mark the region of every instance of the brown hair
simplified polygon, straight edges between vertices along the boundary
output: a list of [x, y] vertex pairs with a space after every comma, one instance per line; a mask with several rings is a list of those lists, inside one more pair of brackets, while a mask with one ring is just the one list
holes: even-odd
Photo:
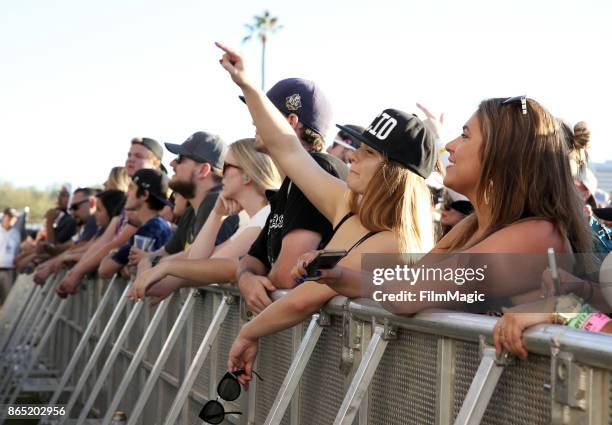
[[363, 226], [372, 231], [390, 230], [398, 236], [400, 253], [425, 253], [432, 249], [434, 241], [431, 194], [425, 183], [424, 179], [396, 162], [385, 160], [378, 171], [372, 178], [362, 196], [349, 190], [348, 198], [351, 211], [358, 216]]
[[300, 136], [301, 141], [307, 145], [307, 150], [311, 152], [322, 152], [325, 147], [325, 143], [324, 139], [320, 134], [313, 130], [307, 127], [303, 127]]
[[588, 162], [588, 156], [587, 149], [590, 148], [590, 131], [584, 121], [580, 121], [574, 125], [573, 130], [571, 127], [566, 121], [559, 119], [559, 124], [567, 147], [569, 152], [569, 158], [576, 164], [570, 164], [576, 169], [572, 169], [572, 174], [576, 175], [582, 173]]
[[582, 212], [582, 205], [574, 186], [570, 169], [567, 146], [557, 120], [535, 100], [527, 99], [527, 114], [523, 114], [520, 102], [502, 104], [503, 99], [489, 99], [481, 102], [477, 111], [480, 120], [483, 137], [482, 149], [480, 154], [482, 166], [476, 194], [478, 203], [489, 205], [491, 220], [489, 226], [478, 240], [466, 245], [477, 229], [478, 223], [475, 215], [467, 217], [466, 232], [451, 245], [450, 250], [464, 249], [476, 244], [495, 232], [507, 226], [524, 220], [536, 218], [550, 221], [562, 235], [568, 238], [576, 252], [592, 252], [592, 239]]

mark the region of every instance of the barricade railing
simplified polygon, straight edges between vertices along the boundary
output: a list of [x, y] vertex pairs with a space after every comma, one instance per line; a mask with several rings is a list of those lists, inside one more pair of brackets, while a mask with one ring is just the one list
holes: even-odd
[[[553, 325], [541, 325], [525, 333], [525, 341], [530, 352], [528, 361], [506, 356], [497, 358], [491, 344], [491, 334], [496, 318], [448, 311], [428, 311], [413, 317], [394, 316], [370, 300], [350, 300], [337, 296], [310, 320], [291, 329], [261, 339], [255, 368], [264, 380], [254, 380], [249, 390], [225, 406], [227, 411], [241, 411], [243, 415], [230, 415], [226, 421], [237, 424], [525, 424], [612, 424], [612, 336], [588, 333]], [[206, 401], [217, 398], [216, 385], [225, 372], [229, 348], [248, 315], [237, 291], [232, 286], [215, 285], [199, 290], [184, 290], [151, 309], [143, 303], [134, 303], [125, 297], [128, 285], [123, 279], [86, 281], [77, 295], [60, 301], [52, 290], [62, 276], [51, 276], [42, 288], [34, 286], [29, 276], [20, 276], [7, 303], [15, 317], [0, 316], [1, 403], [14, 403], [22, 392], [37, 391], [50, 405], [63, 404], [67, 413], [61, 418], [45, 417], [43, 423], [83, 423], [97, 417], [97, 423], [109, 424], [116, 411], [125, 411], [128, 424], [199, 424], [198, 412]], [[47, 387], [29, 381], [46, 372]], [[287, 291], [275, 291], [273, 298], [284, 296]]]

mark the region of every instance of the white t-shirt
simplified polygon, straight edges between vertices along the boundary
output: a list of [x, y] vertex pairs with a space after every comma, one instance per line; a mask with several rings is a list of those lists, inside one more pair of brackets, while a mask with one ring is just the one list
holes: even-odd
[[4, 227], [0, 226], [0, 268], [14, 268], [13, 261], [19, 250], [21, 240], [20, 239], [20, 233], [18, 229], [14, 227], [7, 231]]
[[241, 232], [248, 228], [256, 227], [262, 229], [265, 225], [268, 216], [270, 212], [270, 206], [269, 204], [259, 210], [256, 214], [251, 217], [247, 224], [239, 227], [236, 231], [231, 237], [230, 240], [232, 240], [238, 236]]

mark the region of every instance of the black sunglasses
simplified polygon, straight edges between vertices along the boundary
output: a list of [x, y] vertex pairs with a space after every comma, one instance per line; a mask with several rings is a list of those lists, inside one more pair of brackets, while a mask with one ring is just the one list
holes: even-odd
[[231, 168], [235, 168], [235, 169], [243, 171], [242, 170], [242, 168], [236, 165], [231, 164], [226, 162], [225, 161], [223, 167], [222, 172], [223, 176], [224, 175], [227, 169]]
[[[240, 396], [241, 390], [241, 386], [237, 378], [239, 376], [246, 373], [243, 369], [241, 369], [234, 372], [227, 372], [220, 381], [217, 388], [217, 392], [219, 396], [216, 400], [211, 400], [206, 403], [201, 410], [198, 416], [204, 421], [211, 424], [217, 424], [221, 423], [226, 415], [233, 414], [242, 414], [242, 412], [226, 412], [223, 405], [218, 400], [218, 398], [231, 402], [235, 400]], [[260, 375], [253, 371], [254, 374], [262, 381], [263, 381]]]
[[520, 101], [523, 115], [527, 115], [527, 103], [526, 99], [527, 99], [526, 95], [521, 95], [523, 96], [516, 96], [508, 98], [500, 103], [502, 104], [500, 105], [505, 105], [514, 103], [515, 102]]
[[69, 209], [72, 211], [75, 211], [79, 209], [80, 205], [81, 205], [89, 201], [89, 199], [86, 199], [79, 202], [72, 204]]

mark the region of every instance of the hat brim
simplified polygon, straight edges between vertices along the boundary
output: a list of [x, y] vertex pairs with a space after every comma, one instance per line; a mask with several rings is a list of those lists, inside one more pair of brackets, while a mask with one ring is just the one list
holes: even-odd
[[603, 220], [610, 221], [612, 221], [612, 207], [608, 208], [597, 208], [593, 209], [593, 213], [599, 218]]
[[353, 137], [361, 142], [366, 144], [374, 149], [379, 152], [379, 147], [373, 144], [359, 132], [356, 131], [348, 127], [338, 124], [335, 126], [352, 137]]
[[164, 143], [165, 146], [168, 151], [172, 153], [177, 155], [182, 154], [189, 154], [185, 150], [182, 145], [178, 144], [168, 143]]

